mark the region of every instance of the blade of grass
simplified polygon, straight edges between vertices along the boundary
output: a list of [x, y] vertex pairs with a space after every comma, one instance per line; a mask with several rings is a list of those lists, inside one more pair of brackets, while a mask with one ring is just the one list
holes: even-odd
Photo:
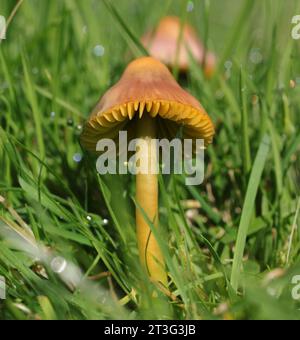
[[130, 29], [121, 16], [112, 2], [108, 0], [103, 0], [103, 2], [108, 10], [111, 14], [120, 27], [120, 31], [124, 38], [130, 43], [134, 53], [135, 53], [136, 57], [144, 55], [148, 55], [148, 52], [135, 35]]
[[217, 67], [217, 71], [216, 74], [219, 74], [225, 62], [232, 53], [234, 49], [234, 47], [237, 47], [242, 33], [243, 33], [243, 28], [245, 28], [244, 24], [254, 4], [254, 0], [247, 0], [240, 13], [238, 17], [238, 18], [233, 26], [232, 32], [227, 44], [224, 52]]
[[231, 284], [234, 290], [237, 291], [239, 285], [241, 270], [243, 256], [245, 248], [247, 234], [251, 218], [253, 214], [255, 200], [263, 171], [270, 147], [270, 139], [268, 135], [265, 135], [261, 143], [254, 162], [250, 177], [248, 184], [246, 195], [243, 207], [242, 214], [239, 227], [238, 234], [235, 246], [235, 250], [232, 269], [231, 276]]
[[298, 199], [295, 216], [293, 221], [291, 233], [289, 237], [288, 250], [286, 260], [286, 266], [288, 266], [290, 258], [290, 254], [291, 252], [294, 235], [297, 229], [297, 224], [300, 208], [300, 196]]
[[40, 87], [36, 85], [35, 88], [36, 92], [48, 99], [52, 101], [54, 101], [63, 108], [69, 111], [80, 118], [82, 118], [84, 117], [83, 113], [82, 113], [76, 108], [74, 106], [63, 99], [56, 97], [54, 97], [52, 93], [47, 90]]
[[244, 176], [247, 176], [251, 168], [251, 161], [250, 146], [249, 137], [248, 124], [249, 126], [248, 119], [247, 97], [247, 93], [245, 81], [245, 76], [242, 66], [240, 69], [240, 91], [242, 107], [241, 111], [242, 115], [242, 152], [243, 160]]
[[[107, 207], [114, 223], [117, 229], [123, 243], [126, 244], [127, 242], [127, 237], [124, 229], [120, 223], [119, 220], [116, 215], [115, 210], [113, 206], [113, 202], [112, 195], [111, 191], [100, 175], [97, 176], [98, 180], [98, 183], [103, 196]], [[111, 180], [110, 183], [112, 183]], [[127, 221], [126, 224], [128, 223]]]
[[42, 123], [41, 117], [42, 117], [39, 107], [33, 82], [30, 75], [28, 62], [24, 52], [22, 54], [22, 61], [25, 83], [25, 87], [24, 88], [26, 96], [32, 110], [33, 118], [35, 125], [40, 158], [43, 159], [45, 158], [45, 147], [43, 138]]
[[57, 320], [57, 317], [52, 305], [48, 297], [44, 296], [38, 296], [38, 301], [42, 310], [43, 318], [45, 320]]
[[[7, 31], [11, 23], [18, 11], [22, 4], [24, 0], [19, 0], [14, 7], [6, 22], [6, 28], [5, 26], [6, 31]], [[2, 30], [0, 33], [0, 36], [4, 35], [3, 34]], [[1, 44], [3, 40], [0, 39], [0, 44]]]
[[[200, 204], [201, 205], [201, 209], [203, 209], [207, 215], [215, 224], [219, 224], [220, 223], [222, 219], [219, 213], [215, 211], [214, 211], [212, 207], [207, 203], [204, 197], [202, 197], [195, 187], [191, 186], [187, 186], [187, 189], [190, 193]], [[184, 183], [184, 179], [182, 179], [182, 183]]]
[[276, 184], [278, 197], [279, 196], [280, 196], [282, 192], [283, 186], [282, 160], [281, 159], [279, 147], [278, 143], [278, 139], [277, 132], [271, 120], [270, 121], [269, 119], [267, 123], [271, 138], [273, 155], [274, 159], [275, 167]]

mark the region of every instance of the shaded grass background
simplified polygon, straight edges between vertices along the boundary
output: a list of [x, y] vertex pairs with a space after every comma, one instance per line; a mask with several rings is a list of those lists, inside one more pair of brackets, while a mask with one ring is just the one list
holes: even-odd
[[[299, 302], [292, 298], [292, 276], [300, 274], [298, 217], [299, 201], [299, 165], [300, 43], [291, 38], [291, 18], [300, 11], [297, 1], [237, 1], [233, 0], [219, 1], [82, 1], [78, 0], [48, 1], [25, 0], [13, 20], [0, 49], [0, 196], [6, 199], [0, 207], [1, 230], [21, 236], [21, 249], [4, 237], [0, 241], [0, 274], [7, 279], [7, 300], [0, 302], [0, 317], [4, 319], [171, 318], [299, 319]], [[128, 176], [98, 177], [95, 170], [95, 162], [82, 151], [78, 142], [83, 122], [101, 94], [117, 80], [131, 57], [144, 54], [137, 39], [165, 14], [178, 15], [192, 23], [209, 49], [215, 51], [219, 61], [217, 72], [211, 81], [204, 79], [201, 68], [191, 61], [191, 70], [183, 85], [200, 100], [215, 122], [217, 131], [214, 143], [206, 152], [206, 180], [200, 187], [185, 187], [183, 175], [160, 179], [162, 235], [158, 235], [168, 264], [171, 294], [158, 290], [158, 299], [152, 299], [152, 284], [145, 279], [137, 261], [134, 224], [134, 178]], [[82, 270], [66, 280], [53, 272], [52, 256], [61, 256]], [[1, 2], [0, 15], [9, 16], [16, 2], [5, 0]], [[29, 253], [24, 247], [29, 238], [34, 245], [43, 244], [47, 248]]]

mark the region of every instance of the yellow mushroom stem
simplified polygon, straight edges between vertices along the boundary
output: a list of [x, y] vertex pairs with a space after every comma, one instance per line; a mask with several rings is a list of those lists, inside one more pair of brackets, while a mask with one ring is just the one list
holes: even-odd
[[159, 216], [158, 207], [158, 176], [152, 171], [157, 165], [156, 147], [152, 140], [156, 138], [156, 119], [144, 114], [142, 118], [137, 121], [137, 135], [138, 141], [137, 146], [139, 158], [144, 165], [140, 164], [141, 167], [147, 166], [148, 171], [143, 171], [143, 173], [137, 173], [136, 178], [136, 202], [137, 200], [136, 215], [137, 239], [140, 259], [142, 264], [145, 268], [152, 280], [167, 285], [167, 275], [165, 269], [165, 262], [161, 250], [155, 237], [145, 217], [145, 214], [157, 229], [158, 227]]

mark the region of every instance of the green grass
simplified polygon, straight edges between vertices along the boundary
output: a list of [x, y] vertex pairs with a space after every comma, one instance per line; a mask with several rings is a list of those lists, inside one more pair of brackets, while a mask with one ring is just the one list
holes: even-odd
[[[7, 299], [0, 302], [0, 319], [300, 319], [300, 302], [292, 298], [292, 278], [300, 273], [299, 199], [300, 195], [300, 42], [291, 38], [291, 18], [300, 12], [298, 1], [264, 0], [194, 1], [194, 10], [188, 13], [182, 10], [188, 3], [183, 1], [123, 0], [116, 1], [70, 0], [50, 1], [24, 0], [10, 23], [6, 40], [0, 43], [0, 273], [7, 280]], [[135, 236], [134, 208], [134, 178], [130, 176], [97, 176], [95, 160], [81, 149], [78, 139], [84, 122], [100, 95], [118, 80], [127, 63], [134, 57], [147, 53], [139, 43], [139, 37], [167, 14], [174, 14], [193, 24], [207, 46], [216, 53], [219, 63], [214, 78], [204, 79], [201, 68], [191, 61], [191, 70], [182, 83], [202, 103], [216, 124], [216, 137], [206, 153], [206, 178], [202, 186], [190, 187], [184, 186], [184, 176], [160, 177], [160, 220], [163, 232], [157, 237], [166, 258], [170, 280], [170, 292], [162, 291], [146, 279], [139, 264]], [[18, 1], [1, 0], [0, 15], [9, 16]], [[93, 51], [98, 44], [104, 47], [104, 55], [98, 58]], [[67, 271], [56, 273], [64, 264], [62, 258], [68, 261]], [[73, 161], [76, 154], [84, 156], [80, 162]], [[157, 289], [157, 297], [153, 299], [153, 289]]]

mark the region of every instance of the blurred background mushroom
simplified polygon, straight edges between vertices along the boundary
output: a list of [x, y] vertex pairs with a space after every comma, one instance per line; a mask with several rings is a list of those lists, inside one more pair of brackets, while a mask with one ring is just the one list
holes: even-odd
[[160, 21], [156, 29], [150, 31], [144, 34], [141, 40], [143, 44], [148, 50], [150, 55], [156, 58], [171, 68], [177, 67], [182, 74], [189, 70], [190, 57], [194, 58], [196, 62], [202, 65], [205, 76], [209, 78], [214, 72], [216, 61], [215, 55], [211, 51], [206, 51], [204, 46], [193, 27], [186, 23], [181, 22], [180, 18], [173, 16], [167, 16]]
[[[152, 232], [150, 221], [154, 227], [158, 227], [158, 175], [149, 171], [157, 166], [157, 145], [151, 141], [161, 136], [170, 139], [175, 137], [181, 125], [183, 130], [182, 135], [193, 140], [197, 138], [204, 139], [205, 145], [211, 143], [214, 132], [214, 127], [209, 117], [199, 102], [179, 86], [166, 66], [159, 61], [151, 57], [143, 57], [135, 60], [128, 65], [119, 82], [106, 92], [92, 113], [83, 130], [81, 137], [81, 143], [87, 149], [95, 152], [98, 141], [105, 138], [111, 138], [117, 142], [120, 130], [127, 130], [129, 138], [138, 138], [139, 156], [145, 160], [148, 167], [148, 172], [136, 173], [136, 216], [137, 238], [141, 263], [144, 265], [151, 279], [167, 286], [167, 278], [163, 256], [155, 236]], [[144, 216], [148, 216], [149, 222]]]

